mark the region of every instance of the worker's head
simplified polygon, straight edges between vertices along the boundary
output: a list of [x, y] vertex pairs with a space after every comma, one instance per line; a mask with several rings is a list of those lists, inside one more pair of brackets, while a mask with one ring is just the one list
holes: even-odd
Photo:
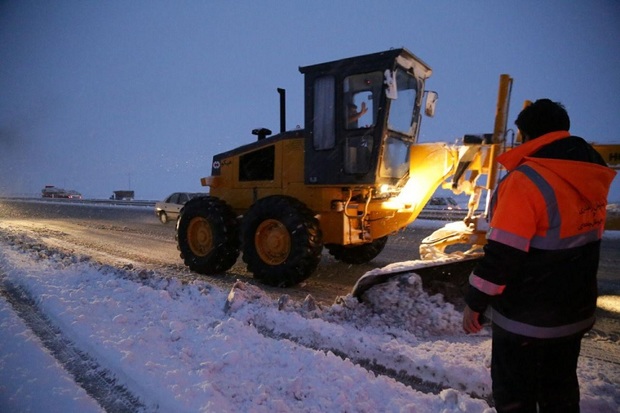
[[548, 99], [540, 99], [523, 109], [516, 119], [515, 123], [521, 132], [525, 141], [537, 138], [545, 134], [556, 131], [568, 131], [570, 128], [570, 119], [565, 108], [561, 103], [552, 101]]

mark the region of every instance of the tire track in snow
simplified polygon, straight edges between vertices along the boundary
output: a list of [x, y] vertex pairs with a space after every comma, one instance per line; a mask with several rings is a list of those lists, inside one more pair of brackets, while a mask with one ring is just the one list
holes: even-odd
[[[404, 385], [422, 393], [438, 395], [442, 391], [452, 388], [451, 386], [443, 385], [439, 383], [427, 381], [421, 378], [411, 374], [404, 370], [399, 371], [381, 364], [375, 360], [371, 360], [367, 358], [351, 356], [339, 349], [310, 345], [300, 338], [293, 335], [277, 333], [270, 329], [256, 324], [254, 326], [259, 333], [265, 337], [276, 340], [290, 340], [296, 344], [312, 350], [324, 352], [325, 353], [330, 352], [344, 360], [348, 360], [352, 363], [357, 365], [373, 373], [377, 376], [384, 376], [392, 379]], [[491, 396], [485, 397], [472, 393], [464, 392], [472, 398], [486, 401], [493, 408], [494, 404]]]
[[0, 272], [0, 295], [4, 297], [16, 313], [41, 341], [48, 350], [56, 359], [73, 377], [76, 383], [82, 387], [107, 413], [120, 413], [147, 412], [146, 406], [124, 386], [119, 384], [113, 373], [103, 367], [93, 358], [76, 347], [74, 343], [67, 339], [39, 309], [34, 301], [24, 290], [10, 283], [5, 279], [5, 275]]

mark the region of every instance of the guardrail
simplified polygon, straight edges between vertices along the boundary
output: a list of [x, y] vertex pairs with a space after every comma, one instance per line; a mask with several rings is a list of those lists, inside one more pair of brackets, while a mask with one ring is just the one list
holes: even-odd
[[418, 219], [438, 220], [453, 221], [461, 220], [465, 218], [467, 214], [467, 210], [441, 210], [427, 209], [423, 209], [418, 217]]
[[43, 197], [39, 198], [25, 197], [0, 197], [3, 200], [16, 200], [32, 202], [49, 202], [73, 204], [89, 204], [112, 205], [126, 206], [145, 207], [154, 207], [157, 201], [147, 200], [121, 200], [99, 199], [79, 199], [57, 198], [51, 198]]
[[[77, 199], [55, 198], [48, 198], [10, 197], [0, 197], [0, 199], [11, 200], [18, 200], [32, 202], [51, 202], [73, 204], [104, 205], [110, 205], [136, 207], [150, 207], [154, 208], [156, 201], [148, 200], [120, 200], [98, 199]], [[450, 210], [428, 209], [423, 209], [418, 218], [419, 219], [453, 221], [461, 220], [467, 215], [467, 210]]]

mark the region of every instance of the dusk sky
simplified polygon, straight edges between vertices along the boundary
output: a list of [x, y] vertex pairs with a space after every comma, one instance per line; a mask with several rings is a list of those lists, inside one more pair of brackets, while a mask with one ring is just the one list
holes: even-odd
[[[525, 100], [546, 97], [564, 103], [571, 117], [571, 132], [590, 141], [620, 143], [620, 0], [424, 1], [416, 0], [374, 1], [170, 1], [0, 0], [0, 195], [38, 195], [46, 184], [78, 190], [87, 198], [108, 198], [115, 189], [135, 189], [137, 199], [160, 199], [174, 191], [204, 191], [198, 180], [209, 175], [212, 155], [255, 140], [250, 130], [259, 127], [279, 130], [278, 87], [287, 89], [287, 127], [303, 126], [303, 79], [298, 67], [400, 47], [407, 48], [434, 68], [426, 87], [439, 93], [436, 117], [423, 119], [420, 141], [453, 141], [467, 133], [492, 132], [499, 75], [506, 72], [514, 78], [509, 126], [514, 128], [514, 121]], [[612, 196], [620, 200], [617, 177]]]

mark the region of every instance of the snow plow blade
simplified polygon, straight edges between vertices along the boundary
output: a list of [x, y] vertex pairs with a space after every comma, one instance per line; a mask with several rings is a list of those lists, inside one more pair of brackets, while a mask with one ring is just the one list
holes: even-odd
[[365, 292], [376, 285], [385, 283], [396, 277], [409, 273], [415, 273], [424, 279], [440, 279], [444, 281], [451, 281], [466, 280], [473, 269], [484, 255], [480, 254], [475, 256], [442, 259], [441, 261], [430, 261], [422, 260], [403, 262], [396, 264], [392, 264], [382, 268], [372, 270], [366, 273], [357, 281], [352, 290], [351, 295], [361, 301]]

